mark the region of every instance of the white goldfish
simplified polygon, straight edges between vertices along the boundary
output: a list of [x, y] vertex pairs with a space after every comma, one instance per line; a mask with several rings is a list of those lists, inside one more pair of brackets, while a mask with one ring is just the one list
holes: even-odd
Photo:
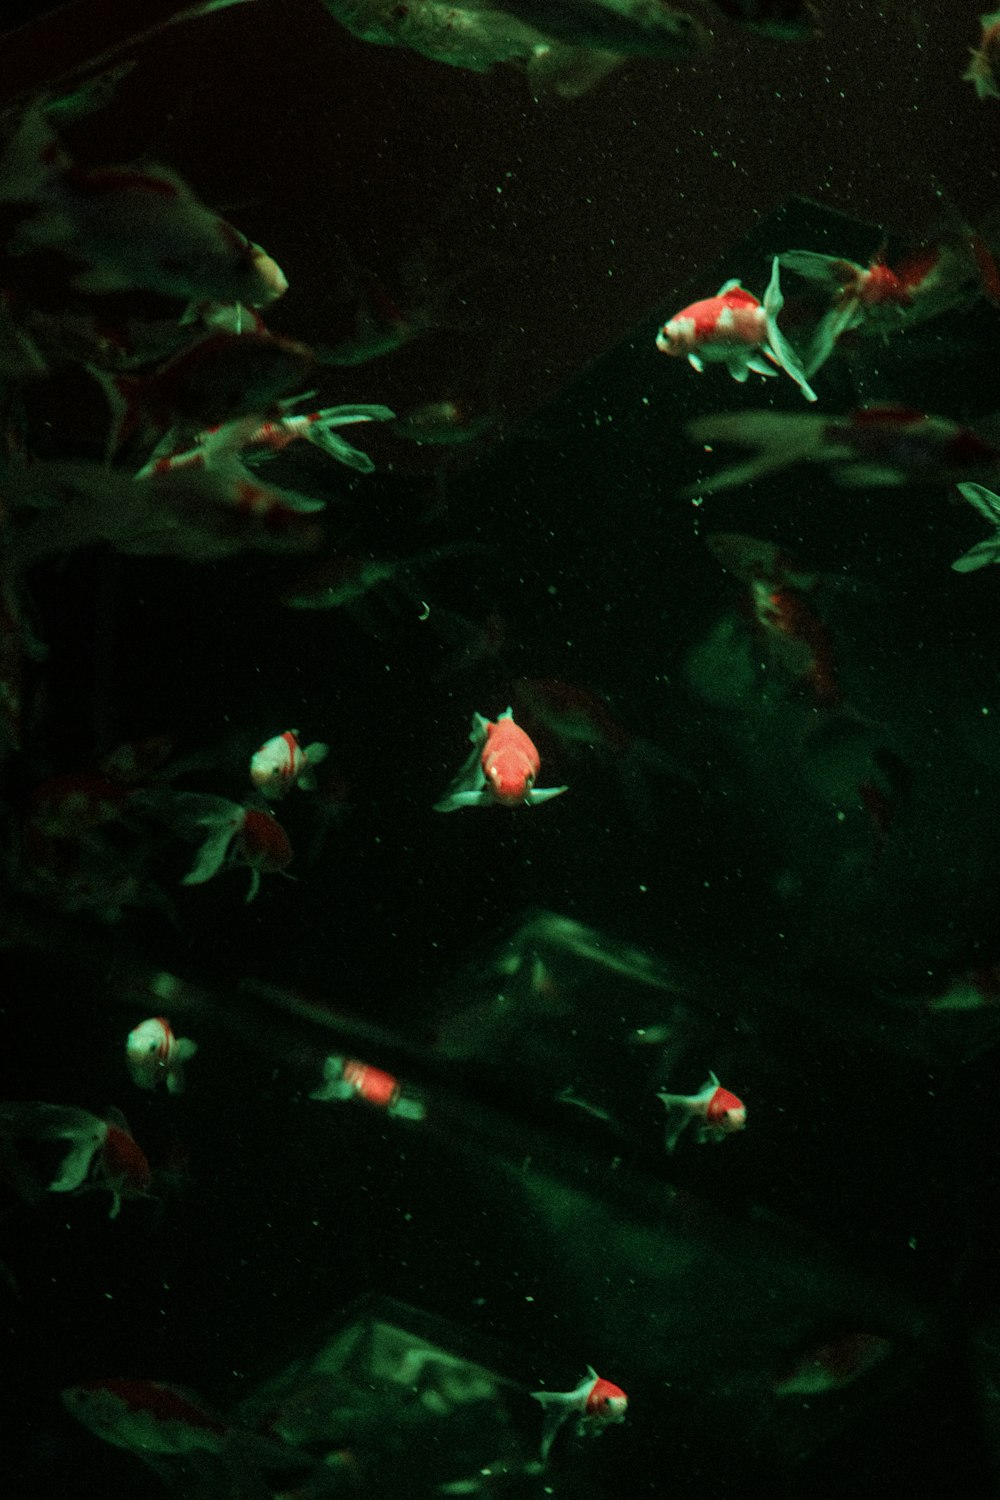
[[165, 1081], [168, 1094], [178, 1094], [184, 1091], [185, 1084], [183, 1065], [197, 1053], [197, 1044], [189, 1039], [176, 1037], [167, 1017], [158, 1016], [147, 1019], [129, 1033], [126, 1043], [126, 1061], [132, 1081], [141, 1088], [154, 1090], [161, 1081]]
[[329, 746], [321, 742], [314, 742], [304, 747], [298, 742], [298, 730], [291, 729], [269, 739], [250, 758], [250, 778], [253, 784], [264, 797], [274, 800], [284, 796], [294, 785], [305, 790], [314, 790], [316, 786], [314, 767], [327, 758]]

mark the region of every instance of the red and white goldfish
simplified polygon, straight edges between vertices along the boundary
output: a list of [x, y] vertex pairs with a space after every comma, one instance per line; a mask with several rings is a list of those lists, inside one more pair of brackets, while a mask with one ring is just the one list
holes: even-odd
[[460, 6], [433, 0], [402, 6], [383, 0], [325, 0], [327, 8], [355, 35], [375, 44], [409, 47], [430, 59], [484, 73], [496, 64], [512, 62], [525, 67], [534, 88], [548, 82], [565, 95], [576, 96], [606, 74], [619, 60], [632, 56], [679, 59], [699, 54], [711, 41], [705, 26], [665, 0], [620, 0], [612, 7], [595, 0], [509, 0], [467, 0]]
[[709, 1078], [698, 1093], [690, 1096], [659, 1092], [656, 1097], [664, 1103], [667, 1113], [665, 1149], [672, 1152], [684, 1130], [694, 1121], [699, 1122], [696, 1133], [699, 1142], [719, 1143], [728, 1136], [744, 1129], [747, 1117], [746, 1107], [737, 1096], [721, 1086], [715, 1074], [710, 1071]]
[[565, 792], [566, 787], [538, 789], [534, 784], [540, 769], [540, 758], [536, 747], [524, 730], [514, 723], [512, 710], [509, 706], [493, 723], [477, 713], [473, 715], [469, 739], [473, 747], [471, 754], [443, 798], [435, 804], [435, 810], [446, 812], [472, 806], [498, 805], [512, 807], [521, 804], [534, 805], [551, 799]]
[[197, 1044], [187, 1038], [179, 1038], [174, 1034], [169, 1019], [159, 1016], [146, 1019], [129, 1033], [126, 1042], [126, 1061], [132, 1081], [141, 1088], [153, 1090], [164, 1081], [168, 1092], [175, 1095], [183, 1092], [185, 1087], [184, 1064], [197, 1053]]
[[[0, 1102], [0, 1141], [2, 1145], [2, 1171], [12, 1186], [31, 1202], [44, 1192], [69, 1193], [104, 1189], [112, 1194], [111, 1218], [118, 1217], [123, 1199], [150, 1197], [151, 1174], [149, 1163], [120, 1112], [109, 1109], [104, 1120], [76, 1107], [36, 1102]], [[38, 1171], [18, 1147], [63, 1142], [66, 1150], [51, 1181], [39, 1182]]]
[[598, 1376], [595, 1370], [588, 1366], [587, 1374], [574, 1390], [567, 1392], [538, 1391], [531, 1394], [545, 1409], [541, 1454], [542, 1464], [546, 1463], [556, 1434], [564, 1423], [575, 1420], [575, 1432], [577, 1436], [599, 1436], [608, 1426], [625, 1422], [628, 1408], [628, 1396], [619, 1386]]
[[66, 165], [61, 171], [38, 176], [31, 196], [35, 211], [20, 222], [7, 248], [15, 256], [56, 249], [84, 265], [71, 279], [75, 289], [101, 293], [140, 290], [186, 299], [263, 306], [282, 296], [289, 285], [279, 266], [264, 250], [202, 204], [184, 181], [167, 167], [131, 163], [88, 168]]
[[951, 420], [904, 407], [876, 405], [840, 416], [755, 410], [717, 413], [688, 423], [687, 433], [710, 452], [717, 442], [738, 444], [756, 450], [752, 457], [685, 488], [684, 494], [699, 496], [720, 492], [803, 462], [827, 464], [832, 479], [840, 485], [880, 487], [907, 484], [949, 485], [960, 480], [988, 478], [1000, 471], [1000, 447], [974, 431]]
[[817, 589], [819, 576], [806, 571], [778, 545], [736, 533], [717, 533], [705, 537], [706, 545], [722, 566], [748, 584], [748, 601], [754, 622], [766, 641], [773, 665], [781, 677], [803, 683], [816, 707], [833, 707], [842, 701], [830, 631], [811, 605], [807, 596]]
[[217, 796], [190, 792], [153, 790], [136, 793], [132, 805], [134, 812], [149, 814], [163, 821], [181, 837], [202, 841], [194, 864], [181, 883], [187, 885], [206, 883], [227, 865], [242, 864], [251, 869], [251, 882], [246, 902], [253, 900], [260, 888], [263, 873], [284, 873], [293, 856], [293, 850], [284, 829], [270, 811], [238, 804]]
[[358, 1099], [395, 1117], [416, 1120], [424, 1119], [425, 1110], [421, 1101], [404, 1093], [403, 1086], [394, 1075], [361, 1061], [340, 1056], [329, 1056], [324, 1060], [323, 1083], [308, 1096], [320, 1102], [334, 1102]]
[[891, 1354], [893, 1346], [890, 1341], [880, 1336], [864, 1333], [853, 1333], [804, 1352], [773, 1384], [774, 1394], [809, 1396], [840, 1390], [867, 1373]]
[[727, 281], [715, 296], [685, 307], [664, 324], [656, 337], [656, 346], [662, 353], [677, 357], [685, 356], [696, 371], [703, 372], [705, 362], [724, 362], [735, 381], [746, 382], [749, 372], [771, 375], [778, 373], [772, 366], [782, 368], [799, 386], [808, 401], [817, 400], [797, 355], [778, 327], [777, 318], [783, 304], [780, 288], [778, 259], [774, 258], [771, 278], [762, 303], [735, 280]]
[[293, 858], [292, 847], [282, 826], [272, 814], [262, 810], [228, 804], [214, 815], [210, 815], [203, 821], [209, 832], [192, 869], [181, 881], [186, 885], [203, 883], [210, 879], [227, 863], [242, 863], [251, 869], [251, 883], [246, 899], [249, 904], [259, 892], [262, 873], [283, 873]]
[[105, 1441], [130, 1451], [176, 1454], [202, 1449], [217, 1451], [225, 1441], [229, 1429], [223, 1420], [204, 1408], [198, 1399], [176, 1387], [159, 1382], [131, 1379], [109, 1379], [92, 1381], [62, 1390], [61, 1398], [68, 1411], [87, 1428]]
[[304, 439], [338, 461], [362, 473], [372, 473], [375, 467], [371, 458], [339, 436], [336, 429], [356, 423], [391, 420], [395, 414], [389, 407], [370, 404], [330, 407], [307, 413], [288, 413], [272, 418], [261, 412], [253, 412], [207, 428], [186, 443], [173, 431], [164, 438], [138, 477], [198, 461], [208, 468], [219, 468], [249, 450], [276, 453], [298, 440]]
[[40, 512], [26, 521], [11, 543], [10, 564], [20, 574], [44, 559], [104, 540], [124, 555], [171, 556], [198, 563], [227, 558], [251, 550], [284, 553], [314, 551], [323, 541], [323, 532], [314, 515], [325, 502], [262, 482], [234, 458], [230, 465], [210, 470], [193, 457], [189, 463], [146, 466], [142, 479], [86, 461], [33, 464], [19, 490], [19, 500]]
[[303, 790], [315, 790], [317, 784], [314, 767], [326, 760], [330, 747], [323, 742], [314, 742], [303, 748], [297, 739], [298, 731], [293, 729], [269, 739], [251, 757], [249, 773], [251, 782], [262, 795], [270, 800], [280, 799], [295, 785]]
[[973, 83], [977, 96], [980, 100], [988, 98], [1000, 98], [1000, 10], [990, 13], [984, 13], [980, 18], [981, 32], [978, 47], [971, 49], [971, 62], [962, 79]]
[[993, 534], [974, 546], [951, 564], [955, 571], [968, 572], [990, 564], [1000, 563], [1000, 495], [978, 484], [960, 483], [957, 488], [962, 497], [978, 511], [992, 526]]
[[228, 1423], [202, 1403], [201, 1398], [181, 1388], [156, 1381], [126, 1378], [89, 1381], [63, 1390], [60, 1397], [68, 1412], [97, 1437], [142, 1459], [170, 1489], [176, 1485], [181, 1472], [170, 1460], [183, 1459], [186, 1490], [192, 1473], [199, 1482], [199, 1492], [238, 1495], [250, 1500], [267, 1500], [275, 1491], [261, 1476], [268, 1469], [292, 1471], [314, 1462], [275, 1438], [261, 1435]]
[[886, 336], [895, 330], [944, 314], [984, 294], [994, 301], [1000, 293], [1000, 277], [992, 254], [983, 238], [966, 225], [958, 225], [954, 231], [890, 266], [879, 253], [865, 267], [848, 259], [811, 251], [787, 251], [777, 256], [778, 267], [792, 271], [828, 299], [828, 307], [818, 319], [800, 360], [807, 376], [812, 376], [830, 356], [841, 337], [850, 332]]

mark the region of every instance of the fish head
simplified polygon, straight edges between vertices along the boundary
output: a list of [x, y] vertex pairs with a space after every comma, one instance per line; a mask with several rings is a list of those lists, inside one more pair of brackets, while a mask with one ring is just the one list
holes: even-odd
[[698, 342], [696, 320], [682, 313], [676, 315], [663, 325], [656, 337], [656, 347], [662, 353], [673, 356], [683, 356], [695, 349]]

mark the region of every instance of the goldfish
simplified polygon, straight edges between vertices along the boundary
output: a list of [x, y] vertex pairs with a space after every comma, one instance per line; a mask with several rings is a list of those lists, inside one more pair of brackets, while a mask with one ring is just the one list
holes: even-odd
[[126, 1379], [93, 1380], [61, 1391], [62, 1402], [73, 1416], [103, 1440], [125, 1449], [159, 1453], [182, 1453], [201, 1448], [216, 1451], [225, 1439], [229, 1428], [223, 1421], [205, 1409], [198, 1399], [176, 1387], [153, 1381]]
[[537, 749], [526, 733], [513, 721], [513, 710], [509, 707], [492, 723], [475, 712], [469, 738], [474, 748], [443, 798], [435, 804], [435, 810], [447, 812], [470, 806], [485, 806], [493, 804], [510, 807], [523, 803], [532, 805], [552, 799], [566, 791], [566, 787], [538, 789], [534, 784], [540, 768], [540, 759]]
[[746, 1107], [740, 1099], [728, 1090], [722, 1087], [714, 1073], [710, 1072], [708, 1079], [697, 1094], [686, 1096], [662, 1092], [656, 1094], [667, 1110], [667, 1124], [665, 1138], [665, 1150], [672, 1151], [682, 1133], [693, 1120], [700, 1120], [696, 1133], [698, 1141], [720, 1143], [723, 1139], [745, 1127], [747, 1115]]
[[293, 850], [284, 829], [270, 811], [241, 805], [214, 795], [180, 791], [149, 790], [136, 793], [131, 804], [136, 812], [149, 814], [167, 823], [179, 836], [201, 842], [194, 864], [180, 883], [187, 885], [206, 883], [228, 864], [243, 864], [251, 870], [251, 882], [246, 902], [253, 901], [260, 888], [263, 873], [284, 873], [293, 856]]
[[888, 1357], [893, 1347], [890, 1341], [877, 1335], [859, 1332], [842, 1337], [808, 1351], [793, 1362], [783, 1375], [774, 1381], [773, 1389], [776, 1395], [816, 1395], [843, 1389]]
[[15, 256], [56, 249], [84, 265], [70, 280], [77, 290], [100, 293], [140, 290], [178, 298], [264, 306], [283, 296], [289, 283], [277, 263], [260, 247], [202, 204], [184, 181], [167, 167], [131, 163], [85, 168], [72, 165], [38, 179], [33, 195], [35, 211], [18, 225], [8, 245], [8, 253]]
[[865, 266], [847, 259], [807, 250], [782, 252], [777, 258], [778, 267], [791, 270], [829, 299], [829, 308], [819, 318], [801, 357], [806, 376], [812, 376], [829, 358], [841, 337], [850, 332], [885, 334], [946, 313], [983, 293], [994, 301], [1000, 291], [1000, 278], [992, 254], [981, 236], [960, 222], [951, 233], [890, 267], [880, 252]]
[[702, 373], [705, 362], [724, 362], [735, 381], [746, 382], [750, 371], [768, 376], [777, 373], [772, 364], [783, 369], [799, 386], [808, 402], [816, 400], [797, 355], [778, 327], [777, 318], [783, 305], [780, 287], [778, 258], [774, 257], [771, 278], [762, 303], [735, 280], [728, 280], [715, 296], [686, 306], [663, 325], [656, 337], [656, 346], [662, 353], [676, 357], [685, 356], [696, 371]]
[[980, 18], [981, 32], [978, 47], [971, 49], [971, 61], [962, 80], [972, 82], [978, 99], [1000, 98], [1000, 10], [990, 13], [984, 13]]
[[314, 767], [327, 758], [329, 746], [320, 742], [314, 742], [303, 748], [297, 739], [298, 731], [293, 729], [269, 739], [250, 757], [250, 779], [257, 790], [268, 799], [275, 800], [282, 797], [295, 785], [304, 790], [315, 790], [317, 784]]
[[[312, 1467], [314, 1461], [273, 1437], [260, 1435], [229, 1423], [205, 1406], [201, 1398], [185, 1389], [157, 1381], [129, 1378], [90, 1380], [60, 1392], [66, 1411], [97, 1437], [142, 1459], [172, 1489], [182, 1473], [186, 1493], [194, 1476], [198, 1482], [198, 1493], [238, 1495], [248, 1500], [269, 1500], [275, 1490], [261, 1475], [268, 1468], [292, 1473], [304, 1466]], [[183, 1468], [170, 1464], [170, 1457], [182, 1460]]]
[[774, 665], [784, 676], [803, 682], [817, 707], [831, 707], [842, 702], [830, 632], [807, 599], [819, 584], [817, 576], [802, 569], [788, 554], [775, 544], [735, 533], [719, 533], [706, 536], [706, 545], [721, 564], [749, 585], [749, 604], [753, 618], [768, 644]]
[[707, 30], [691, 17], [660, 0], [622, 0], [622, 4], [603, 4], [601, 0], [470, 0], [458, 7], [439, 0], [421, 0], [402, 6], [387, 0], [322, 0], [326, 8], [356, 36], [372, 43], [407, 47], [433, 60], [483, 73], [498, 63], [514, 63], [525, 67], [534, 86], [552, 82], [560, 93], [578, 95], [610, 70], [618, 59], [634, 55], [670, 60], [693, 56], [704, 50], [709, 41]]
[[11, 537], [9, 564], [19, 574], [43, 560], [101, 540], [127, 555], [163, 555], [200, 563], [231, 557], [251, 549], [277, 553], [315, 551], [324, 536], [313, 515], [324, 508], [324, 501], [262, 482], [235, 458], [210, 470], [196, 453], [185, 463], [153, 463], [136, 476], [85, 461], [32, 464], [20, 487], [19, 500], [40, 510]]
[[184, 1064], [197, 1053], [197, 1044], [189, 1039], [175, 1036], [169, 1020], [161, 1015], [144, 1020], [128, 1034], [126, 1042], [126, 1061], [132, 1081], [141, 1088], [153, 1091], [161, 1081], [165, 1081], [168, 1093], [175, 1095], [185, 1091]]
[[477, 443], [481, 437], [497, 435], [503, 421], [502, 413], [496, 409], [477, 409], [474, 403], [448, 398], [427, 402], [413, 408], [396, 418], [392, 427], [394, 435], [420, 445], [457, 446]]
[[[103, 1119], [75, 1107], [38, 1102], [0, 1102], [0, 1139], [3, 1145], [3, 1168], [12, 1186], [32, 1202], [43, 1192], [74, 1193], [90, 1190], [105, 1190], [112, 1194], [111, 1219], [118, 1217], [123, 1199], [150, 1197], [151, 1171], [147, 1160], [119, 1110], [109, 1110]], [[65, 1150], [53, 1179], [39, 1187], [37, 1168], [33, 1168], [18, 1146], [34, 1147], [51, 1143], [65, 1143]]]
[[751, 410], [712, 414], [689, 423], [687, 433], [710, 451], [715, 442], [732, 443], [758, 450], [750, 457], [686, 488], [685, 494], [700, 496], [720, 492], [803, 462], [826, 464], [835, 483], [847, 486], [891, 486], [905, 484], [947, 484], [966, 479], [985, 477], [1000, 470], [1000, 448], [973, 430], [950, 420], [913, 409], [886, 404], [860, 409], [843, 416]]
[[588, 1365], [586, 1376], [574, 1390], [567, 1392], [538, 1391], [531, 1394], [545, 1409], [541, 1454], [542, 1464], [546, 1463], [556, 1434], [565, 1422], [575, 1420], [575, 1432], [577, 1436], [599, 1436], [608, 1426], [624, 1422], [627, 1414], [628, 1396], [620, 1387], [598, 1376], [594, 1369]]
[[993, 529], [993, 534], [975, 545], [952, 563], [952, 569], [961, 572], [968, 572], [990, 564], [1000, 563], [1000, 496], [981, 485], [972, 483], [959, 483], [957, 488], [962, 497], [985, 517]]
[[425, 1111], [423, 1104], [413, 1097], [404, 1095], [403, 1084], [392, 1074], [363, 1062], [338, 1056], [330, 1056], [325, 1059], [323, 1070], [323, 1083], [308, 1097], [321, 1102], [346, 1101], [356, 1098], [381, 1110], [392, 1116], [414, 1120], [424, 1119]]
[[390, 420], [394, 415], [390, 408], [371, 404], [326, 408], [307, 413], [285, 414], [272, 419], [261, 412], [253, 412], [200, 431], [187, 446], [180, 432], [174, 429], [166, 435], [138, 477], [196, 463], [222, 470], [248, 449], [276, 453], [299, 439], [304, 439], [338, 461], [362, 473], [372, 473], [375, 465], [369, 456], [349, 443], [335, 431], [339, 427], [361, 422]]
[[229, 805], [204, 822], [210, 831], [191, 870], [181, 882], [187, 885], [202, 883], [213, 877], [227, 860], [244, 864], [251, 869], [251, 882], [246, 901], [252, 901], [260, 889], [261, 873], [283, 873], [294, 855], [286, 834], [280, 823], [269, 812], [235, 805]]
[[72, 159], [61, 143], [53, 123], [56, 101], [46, 93], [17, 106], [0, 111], [0, 202], [19, 204], [32, 204], [43, 194], [50, 182], [73, 167]]
[[861, 325], [875, 310], [892, 309], [901, 323], [903, 310], [912, 305], [912, 293], [901, 276], [877, 256], [865, 267], [850, 260], [810, 251], [787, 251], [777, 257], [778, 267], [791, 270], [810, 282], [821, 286], [831, 299], [831, 308], [820, 318], [802, 363], [807, 376], [813, 375], [830, 356], [838, 340], [844, 333]]

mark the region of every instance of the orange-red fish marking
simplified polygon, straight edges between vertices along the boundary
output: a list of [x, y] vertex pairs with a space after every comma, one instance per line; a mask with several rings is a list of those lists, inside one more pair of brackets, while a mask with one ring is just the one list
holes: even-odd
[[237, 847], [240, 856], [250, 868], [266, 873], [274, 873], [284, 870], [293, 858], [293, 851], [287, 835], [279, 822], [269, 813], [249, 807], [244, 812], [243, 822], [237, 837]]
[[127, 1131], [109, 1122], [105, 1141], [101, 1148], [97, 1175], [102, 1183], [120, 1196], [148, 1196], [152, 1178], [150, 1166], [142, 1149]]
[[843, 695], [838, 681], [830, 631], [809, 607], [803, 595], [793, 588], [765, 588], [759, 594], [754, 590], [758, 618], [766, 628], [776, 631], [789, 641], [803, 648], [803, 664], [798, 674], [806, 680], [816, 703], [821, 706], [832, 706], [841, 702]]
[[344, 1062], [342, 1074], [344, 1081], [352, 1085], [360, 1097], [376, 1107], [387, 1108], [399, 1101], [400, 1093], [400, 1085], [397, 1079], [387, 1072], [355, 1060], [351, 1059]]
[[[904, 470], [917, 470], [933, 466], [939, 469], [946, 465], [959, 471], [980, 464], [995, 463], [1000, 455], [997, 448], [970, 429], [949, 423], [950, 433], [944, 430], [941, 421], [917, 409], [883, 405], [855, 410], [848, 414], [847, 436], [854, 439], [856, 451], [899, 463]], [[831, 425], [825, 434], [832, 443], [843, 436], [842, 427]]]
[[481, 759], [483, 773], [495, 799], [504, 806], [513, 806], [523, 802], [534, 783], [540, 769], [540, 756], [532, 740], [511, 718], [502, 718], [487, 725]]
[[673, 355], [687, 354], [711, 343], [760, 345], [766, 336], [766, 326], [762, 304], [753, 294], [741, 287], [735, 287], [715, 297], [703, 299], [682, 309], [665, 324], [658, 343], [659, 351]]
[[183, 1422], [184, 1427], [198, 1427], [223, 1439], [228, 1431], [225, 1425], [169, 1386], [164, 1386], [155, 1380], [91, 1380], [80, 1387], [85, 1391], [107, 1391], [134, 1412], [144, 1412], [162, 1422]]
[[745, 1118], [745, 1107], [740, 1099], [730, 1091], [720, 1086], [714, 1092], [708, 1102], [705, 1113], [705, 1119], [708, 1124], [726, 1130], [738, 1128], [734, 1122]]
[[622, 1410], [629, 1403], [626, 1393], [614, 1383], [599, 1377], [595, 1382], [586, 1399], [584, 1411], [586, 1416], [601, 1421], [607, 1420], [618, 1421]]

